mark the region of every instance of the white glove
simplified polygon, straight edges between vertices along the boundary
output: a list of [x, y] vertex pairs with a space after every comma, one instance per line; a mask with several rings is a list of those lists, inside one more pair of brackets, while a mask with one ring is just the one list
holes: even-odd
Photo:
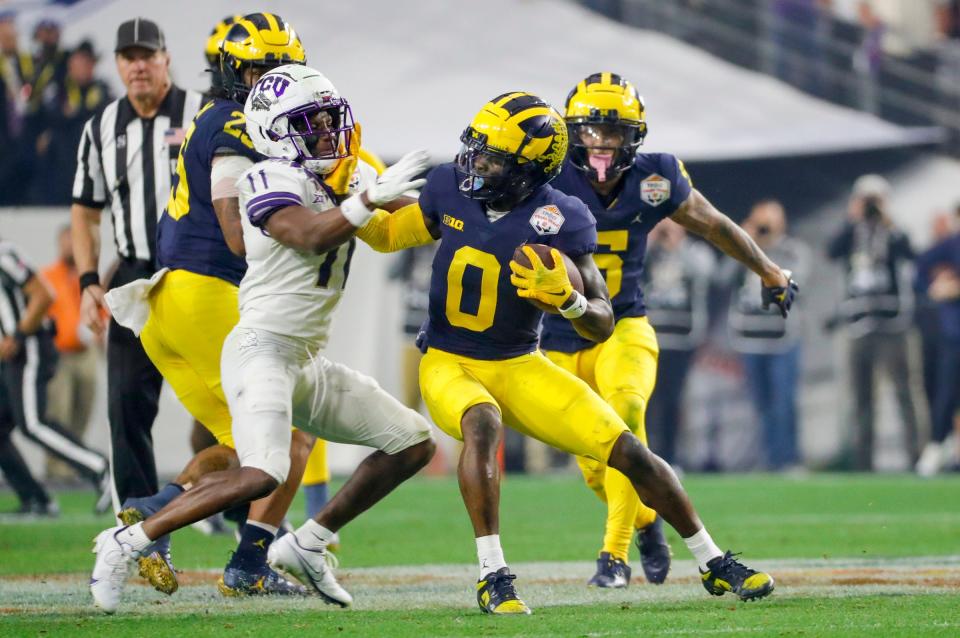
[[422, 173], [428, 168], [430, 157], [426, 150], [421, 149], [407, 153], [397, 162], [385, 170], [366, 191], [368, 201], [375, 206], [380, 206], [394, 200], [403, 195], [408, 191], [421, 187], [427, 180], [423, 179], [412, 179], [417, 175]]

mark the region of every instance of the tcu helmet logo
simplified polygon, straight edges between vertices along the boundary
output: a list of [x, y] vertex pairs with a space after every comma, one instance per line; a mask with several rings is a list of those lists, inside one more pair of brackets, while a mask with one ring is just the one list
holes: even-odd
[[556, 205], [547, 205], [536, 209], [530, 219], [530, 224], [539, 235], [557, 235], [565, 219]]
[[282, 96], [290, 82], [288, 78], [283, 77], [279, 75], [268, 75], [260, 80], [258, 83], [258, 91], [265, 92], [270, 89], [272, 89], [275, 97], [278, 99]]
[[[251, 109], [259, 111], [266, 111], [270, 109], [274, 101], [279, 99], [284, 93], [290, 83], [290, 79], [277, 75], [267, 75], [257, 82], [255, 89], [255, 93], [251, 99]], [[271, 100], [269, 93], [271, 89], [275, 99]]]

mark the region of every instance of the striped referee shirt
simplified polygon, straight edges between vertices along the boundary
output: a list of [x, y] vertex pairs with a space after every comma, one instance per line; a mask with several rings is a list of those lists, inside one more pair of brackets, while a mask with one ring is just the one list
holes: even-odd
[[34, 274], [33, 270], [27, 265], [13, 245], [7, 241], [0, 240], [0, 337], [12, 336], [15, 332], [26, 306], [26, 300], [22, 289]]
[[109, 205], [116, 248], [119, 256], [156, 263], [156, 222], [167, 204], [171, 186], [171, 176], [175, 170], [179, 149], [187, 127], [202, 104], [202, 94], [171, 86], [156, 115], [149, 119], [140, 118], [126, 96], [112, 102], [85, 124], [78, 150], [78, 162], [73, 188], [73, 203], [99, 210]]

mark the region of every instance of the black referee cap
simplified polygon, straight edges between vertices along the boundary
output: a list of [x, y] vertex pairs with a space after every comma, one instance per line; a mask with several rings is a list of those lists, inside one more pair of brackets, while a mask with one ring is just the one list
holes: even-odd
[[140, 47], [156, 51], [165, 49], [165, 37], [156, 23], [148, 19], [139, 17], [126, 21], [120, 25], [117, 32], [117, 43], [114, 52], [119, 52], [129, 47]]

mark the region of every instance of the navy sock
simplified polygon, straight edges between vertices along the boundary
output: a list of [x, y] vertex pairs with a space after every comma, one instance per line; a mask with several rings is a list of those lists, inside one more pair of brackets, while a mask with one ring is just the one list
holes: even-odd
[[248, 523], [243, 526], [239, 544], [227, 567], [238, 567], [249, 571], [258, 569], [266, 563], [267, 551], [275, 536], [273, 533], [262, 528]]
[[308, 519], [314, 519], [319, 512], [321, 511], [328, 501], [328, 483], [320, 483], [302, 487], [306, 498], [306, 511]]
[[138, 510], [146, 512], [149, 515], [157, 512], [182, 493], [184, 492], [183, 487], [174, 483], [168, 483], [155, 494], [147, 497], [127, 499], [122, 506], [127, 507], [129, 503], [133, 504]]

